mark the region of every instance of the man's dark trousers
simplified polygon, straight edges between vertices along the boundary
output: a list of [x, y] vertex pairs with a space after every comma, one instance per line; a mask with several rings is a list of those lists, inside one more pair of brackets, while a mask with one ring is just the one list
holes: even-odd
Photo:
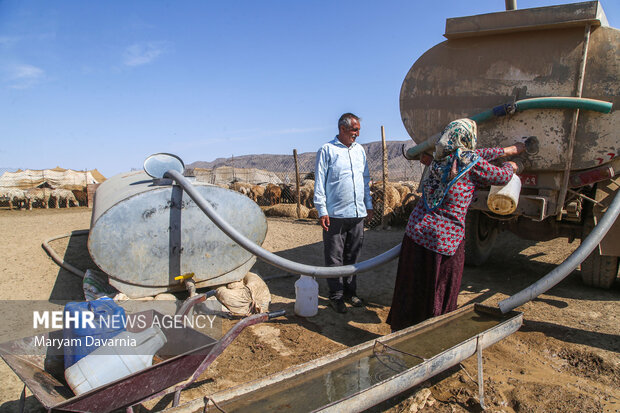
[[[328, 231], [323, 231], [323, 237], [325, 265], [329, 267], [336, 266], [347, 265], [356, 263], [362, 248], [364, 233], [364, 218], [334, 218], [330, 217], [330, 225]], [[348, 277], [332, 278], [328, 278], [327, 282], [329, 289], [329, 298], [333, 300], [341, 299], [345, 296], [351, 296], [356, 295], [356, 276], [352, 275]]]

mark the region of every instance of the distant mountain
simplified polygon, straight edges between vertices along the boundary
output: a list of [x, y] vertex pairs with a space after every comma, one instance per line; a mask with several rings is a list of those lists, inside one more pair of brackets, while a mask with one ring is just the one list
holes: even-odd
[[15, 172], [20, 169], [19, 168], [7, 167], [0, 167], [0, 175], [4, 173], [5, 172]]
[[[253, 168], [276, 172], [287, 172], [294, 171], [294, 159], [292, 153], [287, 155], [277, 154], [259, 154], [235, 156], [228, 158], [218, 158], [212, 161], [197, 161], [187, 165], [187, 169], [199, 168], [212, 169], [226, 166], [238, 168]], [[415, 145], [412, 140], [386, 142], [388, 157], [388, 172], [390, 180], [418, 180], [423, 170], [418, 161], [407, 161], [402, 154], [403, 144], [406, 149]], [[372, 177], [376, 180], [380, 179], [383, 160], [382, 145], [380, 141], [362, 144], [366, 152]], [[316, 152], [297, 153], [299, 171], [303, 174], [314, 171]]]

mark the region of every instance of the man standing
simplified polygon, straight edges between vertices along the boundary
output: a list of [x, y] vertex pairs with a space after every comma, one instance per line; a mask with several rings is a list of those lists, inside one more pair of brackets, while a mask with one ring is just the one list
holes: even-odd
[[[350, 265], [356, 262], [361, 251], [364, 233], [364, 218], [372, 219], [373, 213], [369, 184], [370, 180], [365, 151], [361, 145], [355, 142], [360, 130], [360, 118], [351, 113], [344, 113], [338, 121], [338, 135], [331, 141], [323, 145], [317, 153], [315, 171], [315, 186], [314, 203], [319, 215], [319, 221], [324, 230], [323, 234], [325, 265], [330, 266]], [[356, 275], [328, 279], [330, 305], [339, 313], [347, 313], [345, 301], [356, 307], [363, 307], [363, 302], [356, 294]]]

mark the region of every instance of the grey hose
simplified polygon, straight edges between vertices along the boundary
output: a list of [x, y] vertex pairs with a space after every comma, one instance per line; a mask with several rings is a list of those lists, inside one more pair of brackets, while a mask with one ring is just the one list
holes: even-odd
[[245, 249], [268, 263], [279, 268], [298, 274], [312, 276], [316, 278], [335, 278], [344, 277], [371, 270], [396, 258], [400, 254], [401, 243], [391, 249], [377, 256], [365, 261], [355, 264], [336, 267], [326, 267], [314, 266], [298, 263], [278, 256], [252, 242], [225, 221], [182, 174], [173, 170], [168, 170], [164, 176], [174, 179], [185, 191], [198, 206], [214, 223], [219, 229]]
[[579, 247], [561, 264], [555, 268], [540, 280], [510, 297], [499, 302], [499, 307], [502, 313], [506, 313], [523, 304], [534, 299], [554, 286], [570, 274], [580, 263], [586, 259], [589, 255], [598, 245], [615, 221], [620, 213], [620, 190], [615, 196], [613, 201], [600, 221], [589, 235], [584, 239]]

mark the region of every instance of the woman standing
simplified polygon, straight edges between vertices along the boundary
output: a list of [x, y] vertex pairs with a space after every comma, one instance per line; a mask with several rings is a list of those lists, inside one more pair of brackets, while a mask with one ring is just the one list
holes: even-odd
[[488, 163], [498, 158], [517, 154], [525, 150], [522, 142], [506, 148], [476, 149], [477, 131], [476, 123], [469, 119], [460, 119], [452, 122], [445, 128], [435, 148], [434, 158], [429, 167], [428, 175], [422, 182], [422, 199], [412, 211], [406, 228], [399, 259], [395, 288], [390, 312], [387, 319], [393, 330], [398, 330], [456, 309], [464, 265], [464, 245], [465, 217], [476, 187], [507, 184], [519, 167], [509, 160], [500, 167]]

